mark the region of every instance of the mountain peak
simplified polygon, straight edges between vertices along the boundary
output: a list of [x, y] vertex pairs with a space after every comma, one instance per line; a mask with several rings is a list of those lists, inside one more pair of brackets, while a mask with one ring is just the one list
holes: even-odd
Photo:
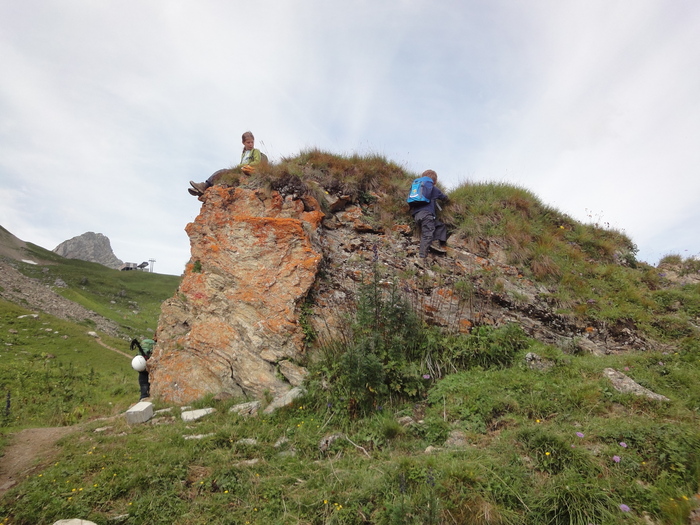
[[51, 251], [66, 258], [81, 260], [98, 263], [113, 269], [118, 269], [122, 266], [123, 262], [115, 256], [112, 250], [109, 238], [101, 233], [87, 232], [63, 242]]

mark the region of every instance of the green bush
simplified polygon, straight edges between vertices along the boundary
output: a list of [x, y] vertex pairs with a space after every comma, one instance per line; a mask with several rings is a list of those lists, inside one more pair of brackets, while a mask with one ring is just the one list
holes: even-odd
[[516, 324], [509, 324], [499, 328], [484, 326], [475, 328], [471, 334], [458, 336], [441, 333], [424, 325], [394, 285], [387, 288], [381, 286], [378, 273], [375, 268], [370, 280], [359, 288], [356, 311], [346, 330], [351, 335], [344, 341], [326, 342], [321, 351], [322, 358], [316, 363], [311, 375], [311, 389], [322, 396], [321, 384], [327, 384], [325, 402], [345, 407], [352, 416], [365, 415], [392, 401], [423, 399], [431, 383], [448, 371], [461, 370], [477, 367], [483, 368], [511, 366], [517, 354], [532, 342]]
[[387, 290], [380, 286], [378, 274], [375, 270], [369, 283], [360, 287], [356, 311], [347, 328], [351, 335], [347, 340], [326, 342], [321, 350], [322, 359], [313, 367], [311, 385], [313, 391], [322, 382], [328, 385], [327, 403], [345, 408], [352, 416], [365, 415], [379, 408], [391, 399], [418, 399], [423, 396], [427, 383], [421, 375], [421, 354], [425, 339], [425, 329], [408, 302], [399, 295], [396, 285]]
[[493, 367], [507, 367], [512, 365], [517, 354], [532, 342], [518, 325], [511, 323], [501, 327], [481, 326], [474, 328], [468, 336], [447, 336], [439, 343], [441, 350], [438, 360], [451, 366], [441, 368], [449, 368], [461, 370], [476, 367], [480, 367], [485, 369]]

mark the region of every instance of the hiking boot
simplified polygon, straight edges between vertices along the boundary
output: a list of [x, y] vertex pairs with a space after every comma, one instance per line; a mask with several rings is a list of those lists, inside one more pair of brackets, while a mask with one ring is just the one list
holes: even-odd
[[414, 262], [415, 266], [421, 269], [425, 269], [427, 266], [426, 261], [426, 257], [416, 257], [413, 262]]
[[192, 188], [188, 188], [188, 191], [191, 195], [196, 196], [200, 196], [204, 194]]
[[433, 242], [429, 247], [430, 250], [439, 254], [443, 255], [447, 253], [447, 251], [446, 246], [443, 245], [436, 242]]
[[206, 182], [196, 183], [192, 181], [190, 181], [190, 185], [201, 194], [203, 194], [209, 186]]

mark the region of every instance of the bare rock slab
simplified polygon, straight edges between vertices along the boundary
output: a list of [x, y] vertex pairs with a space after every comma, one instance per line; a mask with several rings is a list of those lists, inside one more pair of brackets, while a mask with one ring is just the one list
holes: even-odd
[[264, 410], [264, 414], [269, 414], [273, 412], [278, 409], [288, 405], [294, 402], [298, 398], [304, 395], [305, 392], [303, 388], [299, 387], [294, 387], [287, 392], [283, 395], [273, 400]]
[[314, 283], [323, 257], [318, 230], [324, 214], [315, 198], [288, 198], [275, 191], [215, 185], [207, 190], [200, 213], [186, 228], [191, 243], [191, 257], [175, 296], [163, 302], [158, 330], [158, 342], [149, 366], [152, 394], [168, 403], [183, 404], [201, 398], [208, 393], [263, 399], [268, 391], [273, 397], [280, 397], [291, 387], [302, 383], [306, 370], [294, 363], [302, 360], [305, 350], [305, 334], [300, 321], [300, 306]]
[[216, 435], [213, 433], [207, 433], [207, 434], [187, 435], [183, 435], [184, 440], [199, 440], [210, 437]]
[[262, 404], [260, 401], [253, 401], [249, 402], [236, 405], [230, 408], [229, 412], [238, 414], [242, 416], [256, 416]]
[[450, 433], [444, 445], [445, 447], [450, 448], [463, 448], [468, 446], [467, 436], [465, 432], [461, 430], [454, 430], [450, 432]]
[[202, 418], [216, 411], [214, 408], [202, 408], [204, 409], [199, 409], [188, 411], [182, 412], [181, 415], [182, 420], [187, 421], [194, 421]]
[[604, 375], [609, 378], [614, 388], [622, 393], [629, 393], [655, 400], [662, 401], [670, 401], [667, 397], [656, 393], [640, 385], [624, 374], [611, 368], [606, 368], [603, 372]]
[[126, 411], [126, 415], [127, 423], [134, 424], [144, 423], [151, 419], [154, 413], [153, 409], [153, 405], [151, 402], [141, 401]]

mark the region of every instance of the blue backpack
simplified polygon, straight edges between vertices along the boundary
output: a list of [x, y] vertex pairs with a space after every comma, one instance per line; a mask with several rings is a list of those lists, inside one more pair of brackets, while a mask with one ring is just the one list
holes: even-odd
[[430, 196], [432, 192], [433, 182], [430, 177], [420, 177], [413, 181], [407, 200], [408, 203], [430, 203]]

